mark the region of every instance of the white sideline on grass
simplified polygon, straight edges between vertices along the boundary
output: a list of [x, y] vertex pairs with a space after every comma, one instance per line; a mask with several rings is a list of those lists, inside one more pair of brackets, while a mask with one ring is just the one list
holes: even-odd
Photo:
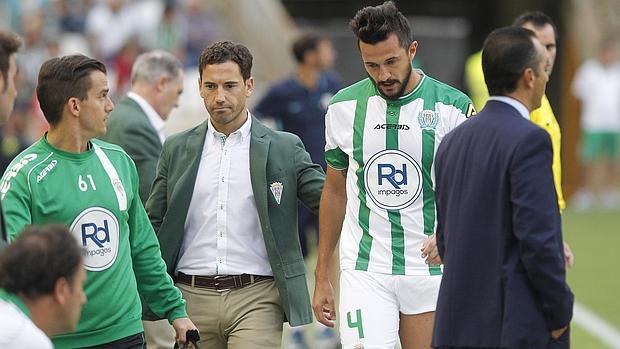
[[620, 349], [620, 331], [611, 324], [599, 316], [597, 315], [584, 305], [576, 301], [574, 304], [572, 323], [576, 325], [584, 330], [594, 337], [598, 339], [605, 344], [611, 349]]

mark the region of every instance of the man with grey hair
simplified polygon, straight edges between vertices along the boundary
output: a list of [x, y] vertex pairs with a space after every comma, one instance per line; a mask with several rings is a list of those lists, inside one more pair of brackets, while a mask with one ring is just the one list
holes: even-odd
[[[156, 50], [141, 54], [136, 60], [132, 68], [131, 78], [132, 86], [130, 91], [118, 103], [113, 111], [109, 115], [106, 134], [103, 138], [108, 141], [119, 145], [126, 151], [136, 164], [140, 182], [140, 197], [144, 205], [148, 197], [151, 185], [155, 177], [157, 163], [165, 137], [163, 129], [167, 118], [173, 108], [177, 106], [179, 97], [183, 89], [183, 71], [182, 63], [173, 55], [164, 51]], [[148, 348], [171, 348], [174, 344], [174, 330], [165, 319], [159, 321], [143, 321]]]
[[119, 101], [114, 110], [110, 113], [106, 133], [104, 140], [120, 145], [130, 156], [136, 164], [140, 180], [140, 198], [144, 204], [147, 200], [151, 185], [155, 177], [156, 167], [165, 137], [163, 129], [167, 118], [173, 108], [177, 106], [179, 97], [183, 89], [183, 74], [182, 63], [173, 55], [164, 51], [156, 50], [141, 54], [136, 60], [132, 68], [131, 78], [132, 86], [130, 91]]

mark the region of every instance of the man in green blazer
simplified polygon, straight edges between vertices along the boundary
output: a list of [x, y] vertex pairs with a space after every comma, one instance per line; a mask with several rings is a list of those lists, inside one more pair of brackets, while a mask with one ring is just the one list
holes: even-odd
[[252, 94], [254, 81], [251, 75], [252, 55], [245, 46], [229, 42], [218, 42], [206, 48], [201, 54], [199, 68], [200, 95], [211, 118], [199, 126], [171, 137], [165, 143], [159, 160], [156, 178], [147, 205], [147, 211], [157, 233], [168, 270], [186, 299], [188, 312], [199, 328], [203, 344], [210, 348], [280, 348], [283, 321], [288, 321], [292, 327], [313, 321], [305, 275], [306, 271], [297, 232], [297, 204], [298, 198], [313, 211], [317, 212], [325, 175], [319, 165], [313, 164], [300, 139], [292, 134], [270, 130], [251, 116], [246, 107], [246, 99]]
[[141, 54], [136, 60], [132, 68], [131, 79], [132, 83], [131, 90], [116, 105], [114, 110], [109, 116], [106, 135], [102, 139], [121, 146], [130, 156], [136, 165], [140, 181], [140, 198], [144, 204], [147, 200], [156, 171], [156, 167], [165, 137], [164, 131], [165, 121], [173, 108], [177, 106], [179, 97], [183, 89], [183, 70], [182, 63], [173, 55], [164, 51], [156, 50]]
[[[165, 121], [173, 108], [177, 106], [179, 97], [183, 88], [183, 65], [174, 55], [164, 51], [156, 50], [144, 53], [137, 57], [132, 68], [131, 78], [132, 82], [131, 90], [119, 101], [109, 116], [107, 124], [107, 132], [103, 139], [121, 146], [129, 155], [136, 165], [140, 183], [139, 193], [142, 204], [146, 203], [155, 176], [157, 163], [165, 137], [164, 131]], [[147, 344], [150, 349], [158, 349], [171, 348], [174, 344], [175, 332], [167, 320], [143, 322]]]

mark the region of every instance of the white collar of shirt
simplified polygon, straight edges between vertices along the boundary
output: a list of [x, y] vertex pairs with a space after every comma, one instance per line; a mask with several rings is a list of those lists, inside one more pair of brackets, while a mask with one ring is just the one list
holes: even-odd
[[130, 91], [127, 94], [127, 96], [136, 102], [142, 109], [147, 116], [150, 123], [156, 131], [159, 137], [162, 142], [166, 139], [163, 131], [165, 126], [165, 122], [162, 118], [148, 102], [141, 96], [134, 92]]
[[523, 117], [528, 120], [530, 120], [530, 113], [526, 107], [519, 101], [511, 97], [505, 96], [492, 96], [488, 99], [503, 102], [510, 105], [511, 106], [517, 110], [521, 115]]
[[227, 136], [217, 131], [209, 118], [209, 125], [207, 135], [207, 140], [210, 140], [211, 145], [222, 141], [222, 139], [229, 141], [236, 142], [239, 144], [243, 142], [246, 138], [250, 136], [251, 130], [252, 117], [249, 111], [246, 110], [247, 115], [247, 119], [241, 127]]

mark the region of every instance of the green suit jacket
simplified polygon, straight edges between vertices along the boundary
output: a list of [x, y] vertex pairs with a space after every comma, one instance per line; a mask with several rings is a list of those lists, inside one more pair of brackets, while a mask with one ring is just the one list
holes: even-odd
[[126, 151], [135, 163], [138, 173], [140, 181], [140, 198], [144, 204], [149, 196], [150, 189], [155, 177], [157, 164], [162, 148], [161, 142], [157, 132], [149, 121], [147, 116], [139, 104], [132, 99], [125, 96], [119, 102], [109, 116], [106, 135], [101, 138], [104, 140], [119, 145]]
[[[305, 274], [306, 270], [297, 232], [297, 203], [299, 199], [313, 211], [317, 213], [325, 175], [320, 166], [313, 164], [300, 139], [293, 134], [270, 130], [253, 117], [251, 127], [250, 160], [251, 183], [268, 256], [285, 315], [292, 327], [312, 322], [312, 313]], [[158, 165], [157, 174], [146, 208], [160, 242], [162, 255], [167, 264], [169, 274], [174, 278], [184, 234], [184, 227], [196, 179], [208, 125], [206, 121], [199, 126], [168, 138], [164, 145]], [[277, 204], [269, 185], [275, 182], [281, 182], [283, 186], [281, 202]]]

